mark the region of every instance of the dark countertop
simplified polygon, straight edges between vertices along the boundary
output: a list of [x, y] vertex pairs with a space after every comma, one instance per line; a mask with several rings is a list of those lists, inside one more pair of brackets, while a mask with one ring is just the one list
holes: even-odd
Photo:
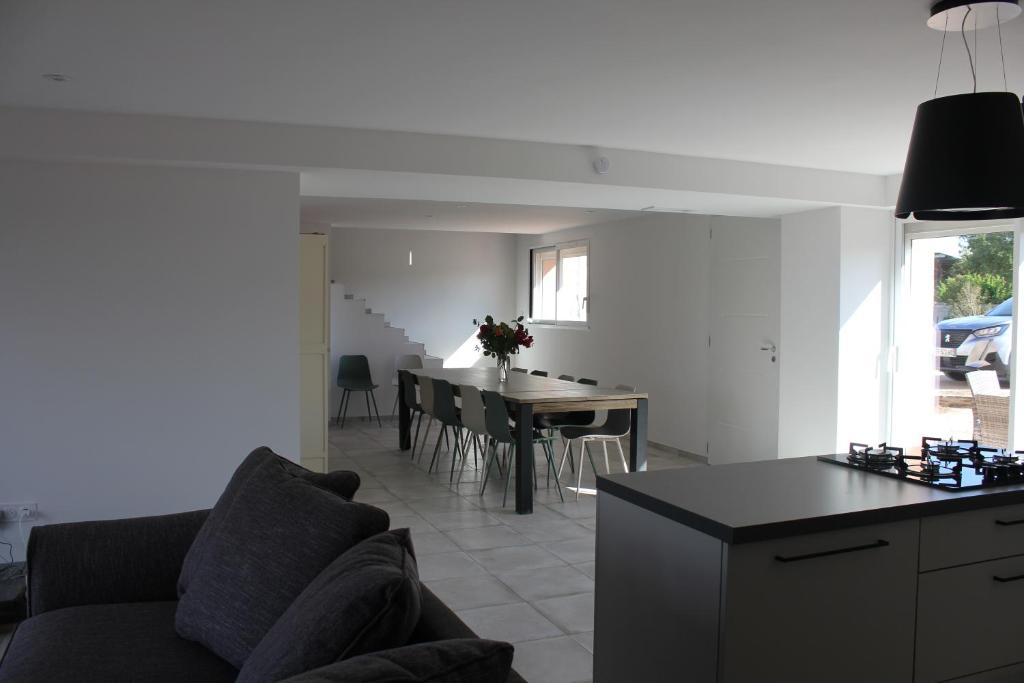
[[946, 491], [822, 462], [814, 456], [715, 466], [696, 466], [684, 468], [598, 476], [597, 489], [604, 494], [610, 494], [727, 542], [735, 544], [983, 508], [1024, 503], [1024, 484], [955, 492]]

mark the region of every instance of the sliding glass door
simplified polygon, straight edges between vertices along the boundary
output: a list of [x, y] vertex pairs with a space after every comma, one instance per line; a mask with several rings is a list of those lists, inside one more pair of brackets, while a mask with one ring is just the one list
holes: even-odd
[[897, 301], [893, 323], [895, 350], [890, 433], [892, 443], [917, 451], [923, 437], [975, 439], [990, 447], [1008, 448], [1012, 442], [1015, 329], [1014, 283], [1017, 264], [1016, 225], [975, 226], [907, 224]]

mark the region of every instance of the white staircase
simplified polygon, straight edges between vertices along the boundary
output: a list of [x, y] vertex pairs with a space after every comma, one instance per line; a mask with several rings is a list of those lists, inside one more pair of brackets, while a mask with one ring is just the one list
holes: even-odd
[[[399, 355], [414, 354], [424, 357], [424, 367], [442, 367], [443, 359], [428, 355], [422, 343], [410, 340], [404, 329], [392, 326], [383, 313], [375, 313], [365, 299], [346, 292], [343, 284], [331, 283], [331, 332], [330, 393], [329, 404], [331, 420], [336, 416], [342, 392], [337, 386], [336, 379], [340, 355], [365, 355], [368, 359], [373, 380], [380, 387], [374, 392], [381, 417], [385, 420], [390, 416], [397, 389], [392, 382], [395, 375], [395, 360]], [[362, 395], [357, 393], [352, 396], [347, 414], [349, 418], [366, 416], [366, 404]]]

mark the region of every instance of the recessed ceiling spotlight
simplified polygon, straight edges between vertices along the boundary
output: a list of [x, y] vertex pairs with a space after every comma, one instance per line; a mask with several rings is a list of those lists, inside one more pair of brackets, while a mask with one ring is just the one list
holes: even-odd
[[72, 78], [68, 75], [60, 73], [46, 73], [42, 75], [44, 79], [59, 83], [69, 82]]

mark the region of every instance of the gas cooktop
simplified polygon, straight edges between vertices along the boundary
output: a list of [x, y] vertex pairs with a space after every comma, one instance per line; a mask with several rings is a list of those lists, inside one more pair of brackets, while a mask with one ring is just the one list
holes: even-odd
[[907, 455], [901, 447], [890, 446], [884, 443], [874, 447], [859, 443], [851, 443], [848, 454], [819, 456], [819, 461], [862, 470], [927, 486], [948, 490], [966, 490], [1024, 483], [1024, 452], [984, 447], [973, 441], [922, 437], [921, 455]]

